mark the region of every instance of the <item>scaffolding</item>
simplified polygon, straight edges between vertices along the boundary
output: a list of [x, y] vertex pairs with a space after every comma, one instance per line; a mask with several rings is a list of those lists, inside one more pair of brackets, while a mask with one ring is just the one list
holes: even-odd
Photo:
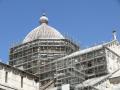
[[79, 46], [70, 40], [68, 39], [39, 39], [30, 42], [18, 45], [11, 48], [10, 49], [10, 53], [9, 57], [10, 59], [9, 64], [20, 69], [33, 74], [37, 76], [39, 76], [40, 80], [40, 87], [45, 85], [50, 82], [50, 81], [54, 79], [55, 80], [54, 76], [56, 72], [56, 63], [51, 63], [53, 62], [59, 58], [63, 57], [79, 50]]
[[74, 55], [68, 58], [64, 59], [56, 60], [59, 58], [63, 57], [79, 50], [79, 47], [69, 40], [67, 39], [65, 40], [36, 40], [31, 42], [16, 46], [10, 49], [10, 59], [9, 64], [13, 66], [35, 75], [39, 76], [40, 80], [40, 88], [53, 80], [55, 81], [54, 86], [60, 86], [63, 84], [69, 84], [73, 86], [77, 84], [81, 83], [85, 80], [91, 78], [95, 76], [100, 76], [98, 75], [106, 74], [105, 67], [106, 69], [105, 56], [104, 51], [103, 49], [91, 51], [91, 52], [75, 56]]
[[[33, 41], [22, 44], [15, 46], [10, 49], [10, 56], [9, 54], [10, 59], [9, 64], [20, 69], [33, 74], [39, 77], [40, 86], [40, 90], [44, 90], [50, 86], [59, 87], [64, 84], [70, 84], [71, 88], [74, 88], [76, 85], [84, 83], [84, 81], [94, 78], [95, 78], [110, 74], [109, 73], [107, 67], [107, 57], [106, 59], [108, 52], [114, 53], [113, 54], [119, 59], [120, 59], [119, 55], [107, 47], [106, 46], [108, 45], [98, 45], [91, 47], [87, 49], [81, 50], [80, 49], [78, 45], [74, 43], [74, 41], [67, 39], [38, 39]], [[86, 86], [82, 85], [82, 87], [77, 89], [78, 90], [99, 90], [95, 87], [99, 85], [103, 80], [100, 81], [94, 85]], [[111, 46], [109, 42], [108, 44], [110, 46]], [[114, 43], [113, 41], [112, 44]]]
[[[58, 87], [64, 84], [69, 84], [74, 87], [74, 86], [83, 82], [88, 79], [96, 77], [101, 77], [99, 76], [107, 75], [108, 71], [107, 73], [107, 68], [106, 64], [107, 66], [106, 58], [105, 49], [103, 46], [102, 48], [94, 50], [89, 51], [91, 52], [86, 52], [82, 54], [72, 55], [68, 56], [70, 55], [64, 57], [51, 62], [46, 64], [42, 66], [40, 66], [40, 71], [42, 75], [42, 73], [46, 73], [42, 76], [45, 77], [45, 75], [47, 72], [48, 77], [51, 77], [48, 75], [51, 75], [52, 75], [51, 80], [56, 80], [55, 81], [54, 85]], [[46, 80], [46, 78], [42, 79], [44, 78], [40, 78], [41, 82]], [[89, 89], [92, 87], [88, 87], [90, 88], [86, 90], [90, 90]], [[52, 71], [53, 69], [53, 73], [51, 71]], [[52, 73], [52, 74], [50, 74], [50, 72]], [[51, 79], [47, 78], [48, 79], [50, 80]], [[85, 90], [84, 88], [83, 90]]]

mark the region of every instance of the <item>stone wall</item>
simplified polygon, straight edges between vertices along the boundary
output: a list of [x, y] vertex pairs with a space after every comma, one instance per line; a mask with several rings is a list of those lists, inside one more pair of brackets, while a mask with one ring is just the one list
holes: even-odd
[[[3, 90], [1, 89], [6, 90], [38, 90], [39, 84], [37, 80], [35, 80], [39, 78], [37, 78], [32, 75], [31, 75], [19, 70], [12, 67], [11, 66], [0, 63], [0, 90]], [[22, 79], [23, 77], [23, 81]], [[23, 82], [23, 86], [22, 84]]]

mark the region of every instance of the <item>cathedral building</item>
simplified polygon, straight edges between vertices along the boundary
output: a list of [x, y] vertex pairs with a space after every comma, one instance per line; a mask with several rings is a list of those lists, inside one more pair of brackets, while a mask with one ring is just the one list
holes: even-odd
[[9, 63], [10, 65], [20, 69], [26, 72], [32, 73], [33, 74], [39, 77], [40, 77], [40, 79], [41, 85], [45, 85], [46, 83], [50, 81], [54, 78], [54, 74], [56, 73], [56, 69], [55, 65], [49, 66], [50, 67], [44, 66], [54, 61], [59, 58], [63, 57], [72, 53], [79, 50], [79, 46], [68, 39], [67, 39], [59, 32], [54, 28], [48, 25], [48, 19], [44, 14], [40, 19], [40, 26], [39, 26], [30, 32], [25, 38], [21, 44], [11, 48], [10, 51], [10, 59]]
[[[40, 18], [40, 25], [36, 28], [31, 31], [19, 45], [14, 46], [10, 48], [9, 59], [9, 65], [4, 64], [0, 62], [0, 72], [2, 76], [0, 76], [0, 80], [4, 81], [3, 82], [2, 84], [0, 81], [0, 90], [27, 90], [29, 87], [29, 90], [103, 90], [120, 90], [120, 44], [117, 38], [116, 33], [117, 32], [113, 31], [113, 39], [108, 42], [105, 42], [85, 49], [81, 49], [80, 46], [71, 40], [62, 35], [58, 30], [50, 26], [49, 25], [48, 18], [47, 18], [44, 13]], [[16, 89], [10, 89], [2, 88], [2, 85], [6, 85], [4, 86], [14, 88]], [[10, 82], [11, 83], [7, 83], [6, 81]], [[16, 84], [15, 86], [12, 84]]]

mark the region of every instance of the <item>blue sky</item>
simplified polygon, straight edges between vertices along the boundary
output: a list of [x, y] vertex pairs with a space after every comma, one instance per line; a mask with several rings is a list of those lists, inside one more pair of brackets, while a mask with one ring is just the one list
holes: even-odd
[[49, 25], [54, 27], [62, 33], [67, 35], [71, 37], [75, 40], [80, 43], [81, 47], [86, 47], [91, 46], [96, 43], [100, 43], [104, 41], [108, 41], [112, 39], [112, 33], [111, 35], [112, 30], [116, 30], [117, 32], [118, 39], [120, 39], [120, 0], [0, 0], [0, 50], [0, 58], [4, 61], [2, 62], [6, 62], [8, 61], [9, 49], [12, 44], [13, 43], [22, 41], [27, 34], [28, 33], [33, 29], [39, 25], [38, 21], [43, 12], [47, 12], [46, 13], [49, 19]]

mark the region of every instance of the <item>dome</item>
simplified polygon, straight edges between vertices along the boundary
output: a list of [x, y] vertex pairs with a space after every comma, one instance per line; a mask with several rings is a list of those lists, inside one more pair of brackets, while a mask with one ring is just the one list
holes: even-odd
[[23, 43], [29, 42], [37, 39], [64, 39], [63, 35], [54, 28], [48, 25], [48, 19], [44, 14], [40, 19], [40, 21], [41, 25], [34, 29], [29, 33], [28, 34], [23, 41]]

